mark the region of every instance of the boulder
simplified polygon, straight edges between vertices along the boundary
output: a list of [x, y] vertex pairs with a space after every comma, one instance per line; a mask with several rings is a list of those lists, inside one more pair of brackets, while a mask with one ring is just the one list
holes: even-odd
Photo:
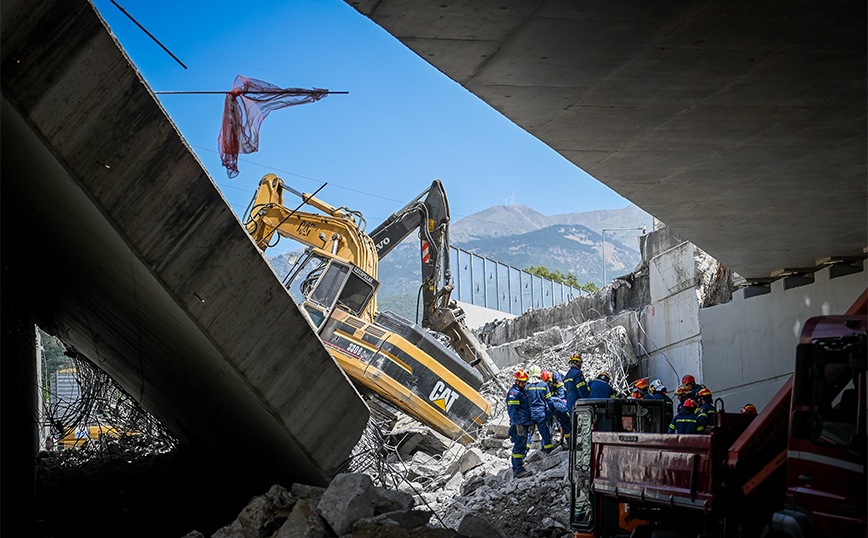
[[265, 494], [253, 498], [241, 512], [236, 520], [228, 526], [221, 528], [211, 538], [257, 538], [263, 536], [271, 536], [280, 526], [298, 499], [294, 497], [283, 487], [275, 485]]
[[460, 472], [464, 473], [482, 464], [483, 462], [483, 457], [478, 449], [472, 448], [464, 452], [459, 459], [460, 468], [459, 468]]
[[463, 496], [468, 496], [481, 486], [484, 485], [485, 481], [482, 477], [475, 477], [466, 481], [461, 485], [460, 490], [460, 494]]
[[350, 532], [352, 528], [352, 524], [360, 519], [372, 517], [374, 513], [374, 502], [377, 497], [377, 493], [370, 477], [366, 475], [357, 473], [344, 473], [336, 476], [327, 488], [318, 504], [319, 511], [323, 518], [337, 535], [341, 536]]
[[484, 519], [469, 513], [462, 520], [458, 529], [458, 534], [464, 537], [471, 538], [505, 538], [501, 532]]
[[317, 509], [315, 500], [305, 498], [298, 501], [293, 508], [287, 519], [280, 528], [274, 538], [326, 538], [331, 535], [327, 525], [319, 515]]
[[290, 492], [293, 497], [310, 499], [318, 503], [327, 488], [296, 483], [291, 486]]
[[414, 505], [413, 496], [408, 493], [375, 486], [376, 498], [374, 502], [374, 511], [375, 515], [400, 510], [410, 510]]
[[357, 532], [362, 529], [371, 525], [391, 527], [400, 527], [408, 530], [412, 530], [428, 524], [433, 512], [425, 510], [399, 510], [378, 515], [371, 518], [360, 519], [353, 524], [353, 530]]

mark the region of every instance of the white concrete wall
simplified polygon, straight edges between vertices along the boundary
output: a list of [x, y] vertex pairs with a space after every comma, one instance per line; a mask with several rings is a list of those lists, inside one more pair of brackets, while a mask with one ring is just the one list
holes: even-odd
[[516, 316], [508, 313], [463, 302], [457, 301], [457, 303], [464, 311], [466, 316], [465, 321], [468, 327], [473, 330], [480, 328], [486, 323], [499, 319], [506, 319], [515, 318]]
[[695, 246], [688, 242], [684, 242], [652, 258], [649, 262], [649, 282], [651, 301], [641, 312], [640, 346], [646, 355], [641, 361], [639, 375], [651, 379], [661, 379], [672, 394], [677, 387], [683, 375], [689, 373], [701, 380], [702, 339], [699, 318], [699, 309], [695, 286], [697, 278], [695, 263]]
[[761, 410], [793, 372], [796, 346], [805, 321], [812, 316], [843, 314], [868, 286], [868, 260], [862, 264], [866, 271], [830, 279], [828, 268], [814, 274], [814, 283], [785, 291], [783, 279], [772, 283], [770, 293], [745, 299], [745, 290], [736, 291], [730, 303], [704, 309], [699, 312], [699, 321], [702, 328], [702, 380], [726, 405], [727, 410], [736, 410], [746, 403], [752, 403]]

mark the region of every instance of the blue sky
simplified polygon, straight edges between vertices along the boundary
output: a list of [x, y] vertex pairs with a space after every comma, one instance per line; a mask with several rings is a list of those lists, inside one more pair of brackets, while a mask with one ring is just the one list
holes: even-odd
[[239, 157], [239, 176], [229, 180], [216, 149], [223, 109], [224, 95], [158, 95], [162, 104], [238, 215], [244, 212], [262, 175], [274, 173], [299, 190], [310, 193], [327, 183], [317, 196], [333, 205], [363, 211], [369, 230], [440, 178], [444, 183], [454, 220], [506, 202], [527, 205], [546, 215], [628, 206], [629, 202], [564, 159], [410, 51], [378, 26], [340, 0], [261, 2], [115, 0], [188, 67], [184, 69], [108, 0], [94, 0], [96, 6], [153, 91], [227, 91], [237, 75], [256, 78], [281, 87], [320, 88], [350, 93], [329, 96], [319, 102], [273, 111], [262, 124], [259, 152]]

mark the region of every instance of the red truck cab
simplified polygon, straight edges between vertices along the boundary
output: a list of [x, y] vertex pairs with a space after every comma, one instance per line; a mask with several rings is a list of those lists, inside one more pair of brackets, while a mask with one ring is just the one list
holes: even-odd
[[[805, 323], [796, 352], [794, 374], [757, 417], [723, 412], [721, 401], [709, 435], [656, 434], [639, 431], [632, 435], [596, 430], [590, 436], [590, 463], [586, 498], [600, 507], [615, 505], [641, 523], [632, 529], [631, 537], [748, 537], [777, 538], [868, 537], [868, 475], [866, 471], [866, 412], [866, 369], [868, 357], [868, 289], [846, 315], [813, 317]], [[587, 528], [585, 536], [601, 537], [627, 534], [609, 533], [607, 523], [617, 521], [610, 515], [597, 511], [605, 519]], [[581, 518], [572, 518], [574, 536], [582, 535]], [[570, 465], [583, 461], [576, 456]]]
[[866, 364], [868, 357], [866, 342], [866, 315], [812, 317], [805, 324], [797, 351], [787, 463], [785, 507], [775, 514], [769, 527], [769, 535], [776, 533], [796, 537], [806, 536], [866, 537], [866, 511], [868, 484], [866, 468]]

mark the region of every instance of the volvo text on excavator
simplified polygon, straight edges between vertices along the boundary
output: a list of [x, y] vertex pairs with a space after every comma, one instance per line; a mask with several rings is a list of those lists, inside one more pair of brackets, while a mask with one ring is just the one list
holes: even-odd
[[[486, 380], [494, 380], [497, 368], [465, 324], [463, 310], [450, 298], [448, 229], [450, 209], [440, 180], [367, 235], [362, 215], [345, 207], [336, 208], [310, 194], [302, 193], [286, 185], [279, 177], [270, 173], [264, 177], [245, 215], [245, 226], [262, 252], [276, 244], [275, 234], [295, 240], [307, 247], [292, 267], [284, 283], [305, 316], [338, 363], [362, 391], [379, 395], [396, 407], [447, 436], [465, 443], [472, 441], [479, 426], [488, 419], [491, 405], [477, 392]], [[377, 311], [378, 261], [415, 230], [420, 235], [424, 313], [421, 327], [390, 312]], [[294, 210], [283, 205], [286, 191], [302, 199]], [[320, 212], [299, 211], [305, 204]]]

